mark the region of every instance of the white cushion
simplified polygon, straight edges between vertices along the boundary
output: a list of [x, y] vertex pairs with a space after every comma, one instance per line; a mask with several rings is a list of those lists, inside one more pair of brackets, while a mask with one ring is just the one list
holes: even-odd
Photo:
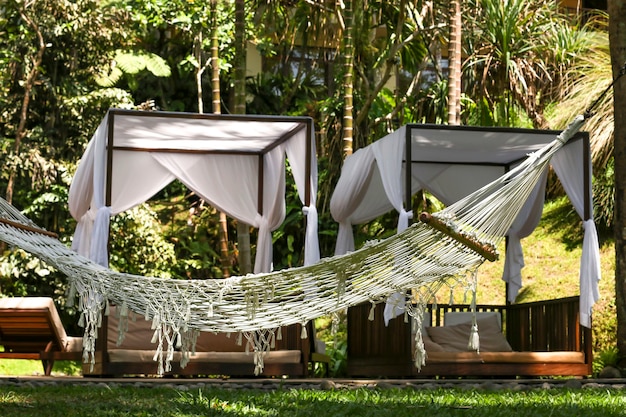
[[[473, 313], [471, 312], [448, 312], [444, 314], [444, 325], [447, 326], [455, 325], [465, 323], [472, 323]], [[498, 323], [499, 328], [502, 329], [501, 317], [500, 313], [496, 312], [476, 312], [476, 316], [477, 320], [491, 317], [495, 317]]]

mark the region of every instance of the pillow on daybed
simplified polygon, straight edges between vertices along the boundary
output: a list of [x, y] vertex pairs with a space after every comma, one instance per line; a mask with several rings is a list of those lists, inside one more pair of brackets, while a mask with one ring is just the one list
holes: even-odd
[[[447, 326], [428, 327], [426, 330], [432, 341], [438, 344], [444, 351], [451, 352], [457, 352], [468, 351], [468, 345], [472, 324], [470, 323], [462, 323], [457, 325]], [[479, 339], [480, 351], [491, 352], [509, 352], [513, 350], [501, 332], [497, 318], [493, 315], [482, 319], [477, 319]]]
[[424, 329], [422, 333], [422, 338], [424, 346], [424, 349], [428, 352], [445, 352], [446, 350], [440, 345], [432, 340], [432, 339], [429, 335], [427, 330]]
[[[424, 349], [428, 352], [444, 352], [444, 349], [432, 340], [429, 335], [426, 329], [427, 328], [431, 327], [432, 320], [432, 316], [430, 312], [424, 312], [422, 324], [421, 328], [422, 340], [424, 345]], [[413, 344], [415, 340], [414, 337], [417, 330], [415, 321], [411, 320], [412, 344]]]

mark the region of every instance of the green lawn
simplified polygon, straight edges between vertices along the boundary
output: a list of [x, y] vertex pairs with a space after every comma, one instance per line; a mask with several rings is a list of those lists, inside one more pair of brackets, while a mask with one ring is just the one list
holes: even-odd
[[112, 416], [313, 416], [377, 416], [434, 416], [441, 417], [452, 416], [475, 417], [526, 416], [541, 417], [578, 416], [595, 417], [625, 416], [626, 396], [619, 390], [596, 389], [570, 390], [563, 389], [491, 392], [459, 389], [415, 390], [411, 388], [382, 390], [366, 388], [326, 391], [295, 389], [273, 391], [205, 389], [186, 391], [169, 387], [151, 388], [93, 386], [28, 387], [24, 386], [12, 387], [0, 386], [0, 415], [16, 417], [41, 416], [58, 417], [87, 416], [91, 417]]
[[[36, 376], [45, 375], [41, 361], [33, 360], [0, 359], [0, 375], [9, 376]], [[81, 365], [79, 362], [65, 361], [56, 361], [53, 367], [52, 375], [80, 375], [81, 369]]]

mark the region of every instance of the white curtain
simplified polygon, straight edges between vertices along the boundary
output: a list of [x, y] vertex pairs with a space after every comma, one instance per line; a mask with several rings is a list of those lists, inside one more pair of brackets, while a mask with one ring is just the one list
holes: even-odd
[[530, 235], [538, 225], [542, 215], [545, 198], [545, 190], [548, 169], [545, 169], [539, 181], [536, 185], [531, 194], [513, 223], [508, 233], [508, 238], [502, 280], [508, 283], [508, 289], [507, 298], [510, 303], [514, 302], [522, 286], [522, 278], [521, 271], [524, 266], [524, 260], [521, 239]]
[[[380, 174], [385, 194], [393, 207], [399, 214], [397, 229], [397, 233], [401, 233], [408, 228], [409, 222], [412, 217], [412, 211], [404, 207], [403, 191], [402, 160], [405, 150], [405, 137], [406, 127], [403, 127], [391, 135], [372, 144], [373, 151]], [[383, 313], [386, 326], [390, 320], [405, 312], [405, 295], [400, 292], [393, 294], [387, 299]], [[410, 169], [410, 165], [404, 169]]]
[[337, 240], [335, 250], [335, 255], [341, 255], [354, 250], [354, 240], [352, 229], [352, 224], [358, 224], [360, 219], [354, 217], [355, 211], [361, 204], [366, 194], [373, 175], [375, 156], [370, 146], [359, 150], [346, 159], [342, 168], [342, 173], [331, 198], [330, 205], [331, 214], [334, 219], [339, 225]]
[[588, 163], [588, 172], [591, 172], [591, 161], [581, 161], [583, 141], [579, 141], [563, 148], [553, 157], [551, 163], [575, 209], [583, 221], [584, 231], [580, 273], [580, 324], [586, 327], [591, 327], [591, 318], [593, 305], [599, 298], [599, 291], [598, 286], [601, 275], [599, 252], [599, 245], [595, 223], [593, 219], [593, 206], [589, 207], [590, 211], [589, 218], [585, 218], [584, 207], [584, 199], [586, 190], [591, 191], [591, 177], [585, 183], [583, 164]]
[[[318, 213], [316, 207], [317, 190], [318, 190], [317, 182], [312, 179], [318, 177], [317, 166], [311, 159], [309, 169], [311, 173], [310, 180], [306, 178], [306, 158], [299, 157], [306, 154], [306, 140], [291, 140], [286, 143], [286, 153], [297, 188], [299, 197], [303, 205], [306, 204], [305, 198], [306, 182], [309, 181], [310, 199], [308, 206], [303, 206], [303, 212], [306, 217], [307, 222], [305, 239], [304, 265], [311, 265], [320, 261], [320, 253], [318, 237]], [[316, 152], [315, 145], [315, 141], [311, 140], [309, 145], [313, 156]], [[297, 135], [306, 137], [306, 131], [300, 131]], [[309, 137], [314, 138], [313, 131]]]
[[[69, 205], [72, 216], [78, 220], [72, 248], [102, 265], [108, 265], [109, 216], [120, 213], [146, 201], [174, 179], [179, 180], [211, 205], [237, 219], [258, 228], [258, 237], [254, 273], [270, 272], [272, 268], [272, 231], [279, 227], [285, 217], [285, 154], [288, 153], [301, 199], [304, 199], [305, 170], [305, 144], [292, 144], [306, 140], [306, 132], [302, 130], [300, 139], [283, 142], [261, 156], [254, 154], [206, 154], [115, 150], [110, 176], [112, 184], [111, 205], [105, 208], [106, 145], [108, 138], [106, 117], [94, 135], [80, 163], [70, 189]], [[308, 214], [307, 223], [306, 261], [312, 263], [319, 261], [319, 245], [317, 237], [317, 212], [315, 208], [315, 199], [317, 188], [317, 165], [313, 148], [311, 166], [311, 201], [306, 210]], [[263, 200], [262, 214], [258, 214], [259, 164], [263, 157]]]

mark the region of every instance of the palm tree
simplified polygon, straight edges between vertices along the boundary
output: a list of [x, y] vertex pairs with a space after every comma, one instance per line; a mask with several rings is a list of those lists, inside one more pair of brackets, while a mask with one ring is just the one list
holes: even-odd
[[[567, 24], [567, 20], [558, 10], [557, 2], [548, 2], [537, 0], [468, 0], [463, 14], [467, 16], [464, 35], [467, 58], [466, 65], [467, 86], [472, 86], [467, 93], [476, 99], [483, 116], [488, 112], [490, 121], [495, 124], [510, 125], [515, 117], [516, 109], [521, 109], [536, 128], [545, 127], [544, 108], [550, 101], [554, 73], [558, 73], [560, 55], [554, 53], [558, 43], [556, 27]], [[485, 124], [484, 117], [481, 124]]]
[[461, 45], [462, 27], [461, 0], [450, 0], [449, 14], [450, 28], [448, 60], [449, 73], [448, 80], [448, 124], [452, 125], [456, 125], [460, 124], [461, 102], [461, 86], [462, 50]]
[[596, 100], [602, 99], [596, 104], [593, 115], [585, 122], [585, 130], [590, 132], [592, 158], [595, 171], [601, 172], [607, 165], [613, 154], [613, 137], [614, 129], [613, 116], [614, 112], [610, 102], [611, 95], [601, 95], [611, 82], [611, 60], [608, 36], [608, 16], [604, 14], [599, 14], [588, 21], [587, 25], [580, 30], [563, 32], [562, 38], [570, 38], [569, 44], [576, 43], [576, 47], [570, 47], [573, 56], [568, 65], [562, 73], [562, 88], [553, 115], [548, 117], [550, 127], [556, 129], [564, 128], [576, 115], [583, 114]]
[[[343, 134], [342, 138], [343, 146], [343, 153], [344, 157], [351, 155], [353, 151], [353, 114], [354, 110], [353, 103], [353, 74], [354, 68], [353, 64], [354, 56], [354, 47], [352, 35], [353, 29], [353, 13], [351, 0], [346, 0], [343, 9], [343, 24], [344, 42], [342, 50], [342, 54], [344, 63], [344, 72], [343, 95], [344, 104], [343, 125]], [[342, 0], [338, 1], [342, 4]], [[341, 10], [340, 6], [337, 10]]]
[[[211, 32], [211, 54], [210, 63], [211, 67], [212, 105], [213, 114], [221, 114], [220, 71], [219, 48], [219, 39], [218, 34], [219, 30], [218, 15], [218, 0], [211, 0], [210, 4]], [[224, 277], [230, 277], [230, 256], [228, 248], [228, 225], [226, 213], [220, 211], [219, 216], [219, 228], [220, 256], [222, 272]], [[200, 95], [199, 104], [199, 109], [202, 104], [202, 98]], [[201, 88], [201, 82], [198, 87]]]

